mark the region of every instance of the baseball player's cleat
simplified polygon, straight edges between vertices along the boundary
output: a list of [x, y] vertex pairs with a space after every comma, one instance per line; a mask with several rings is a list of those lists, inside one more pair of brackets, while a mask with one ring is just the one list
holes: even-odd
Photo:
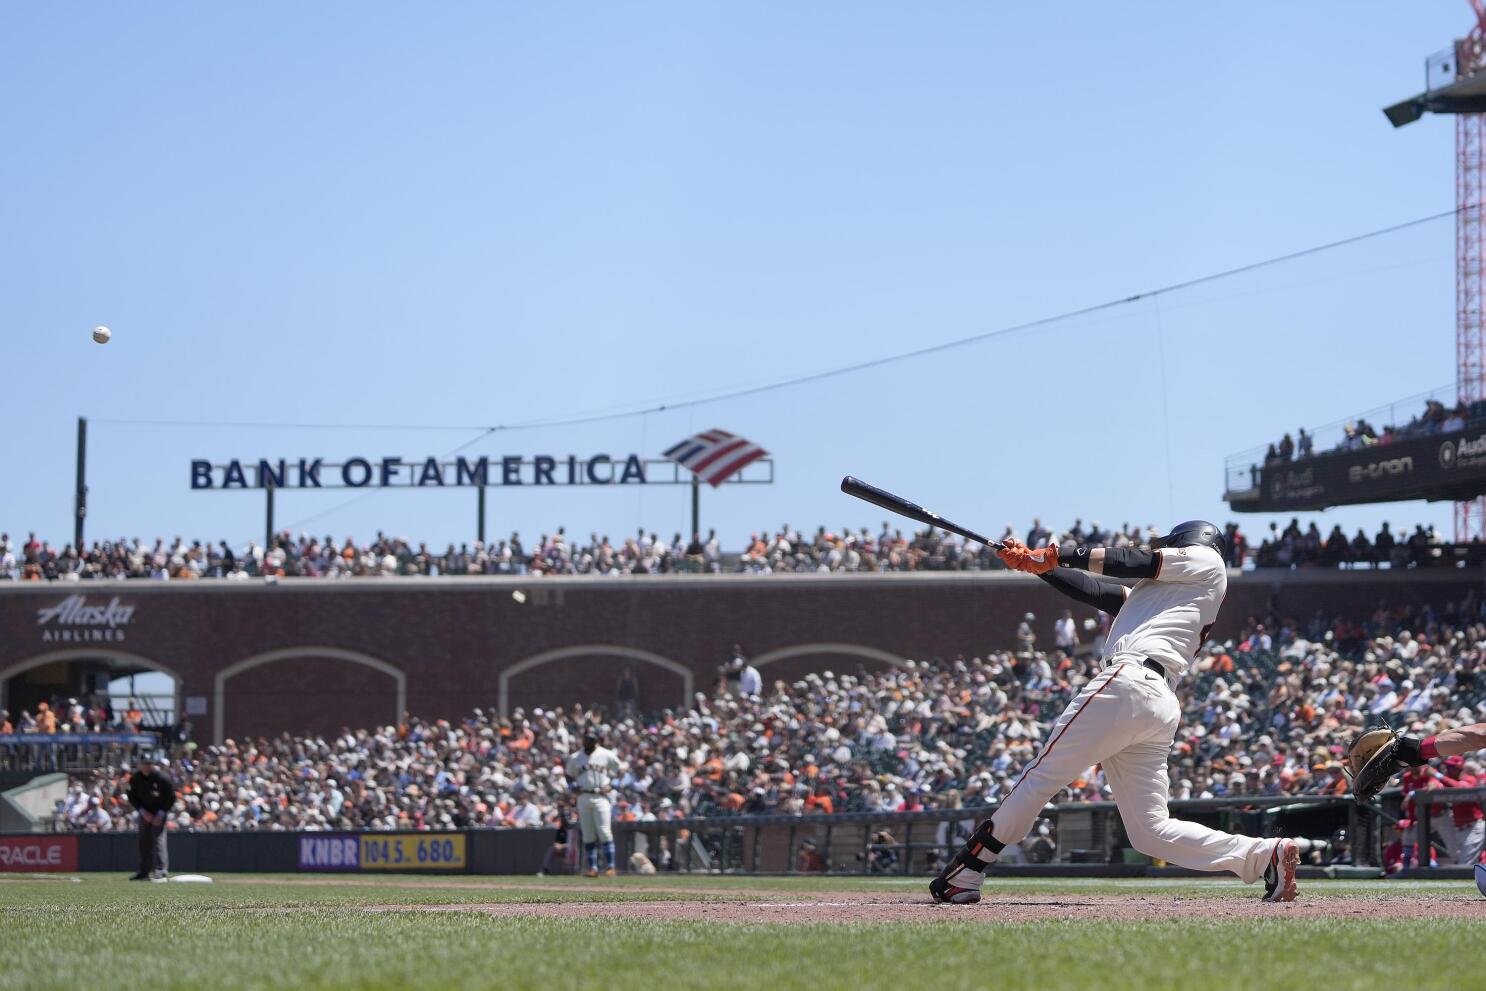
[[1296, 841], [1287, 838], [1278, 839], [1271, 855], [1270, 862], [1264, 873], [1265, 891], [1262, 900], [1268, 902], [1289, 902], [1294, 900], [1297, 894], [1296, 873], [1299, 864], [1300, 850]]
[[931, 896], [935, 902], [949, 904], [975, 904], [981, 900], [980, 888], [966, 888], [957, 886], [942, 877], [934, 877], [929, 884], [929, 889]]
[[598, 876], [598, 872], [595, 868], [590, 868], [584, 871], [584, 876], [588, 878], [595, 878]]
[[613, 877], [617, 876], [617, 871], [612, 867], [608, 867], [604, 872], [604, 876], [609, 877]]
[[990, 861], [995, 859], [1005, 846], [992, 835], [992, 823], [989, 818], [982, 821], [968, 843], [954, 857], [949, 867], [930, 882], [930, 893], [936, 902], [959, 904], [973, 904], [980, 901], [980, 888]]

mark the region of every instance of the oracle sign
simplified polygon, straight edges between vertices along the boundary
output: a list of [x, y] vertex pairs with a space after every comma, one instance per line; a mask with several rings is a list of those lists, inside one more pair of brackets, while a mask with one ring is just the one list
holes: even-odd
[[75, 836], [0, 836], [0, 872], [72, 872], [77, 870], [77, 840]]

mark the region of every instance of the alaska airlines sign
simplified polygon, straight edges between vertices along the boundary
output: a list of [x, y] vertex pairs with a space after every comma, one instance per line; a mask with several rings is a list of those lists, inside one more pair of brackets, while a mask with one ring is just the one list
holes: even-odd
[[104, 603], [91, 602], [84, 595], [71, 595], [54, 605], [37, 609], [37, 625], [42, 631], [41, 639], [45, 642], [119, 642], [125, 639], [125, 627], [131, 624], [135, 610], [134, 605], [123, 605], [117, 595]]
[[218, 465], [207, 460], [191, 461], [190, 484], [193, 490], [364, 488], [431, 488], [499, 486], [560, 486], [626, 484], [650, 484], [646, 469], [653, 464], [632, 453], [624, 457], [597, 454], [589, 456], [516, 456], [443, 459], [436, 457], [406, 459], [399, 457], [352, 457], [340, 462], [328, 462], [320, 458], [233, 460]]

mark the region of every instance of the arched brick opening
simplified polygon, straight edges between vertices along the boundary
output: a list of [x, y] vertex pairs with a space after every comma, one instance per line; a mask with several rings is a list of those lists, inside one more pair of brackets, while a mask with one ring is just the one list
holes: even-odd
[[549, 650], [525, 659], [502, 671], [499, 677], [499, 711], [502, 716], [508, 715], [513, 705], [570, 705], [576, 702], [613, 708], [616, 701], [618, 680], [625, 665], [632, 668], [639, 685], [639, 705], [642, 710], [689, 704], [696, 680], [691, 669], [679, 663], [648, 651], [612, 645], [591, 644]]
[[788, 683], [798, 680], [808, 673], [829, 670], [839, 673], [855, 674], [860, 666], [875, 672], [889, 667], [900, 668], [906, 667], [906, 659], [895, 653], [863, 645], [835, 642], [815, 642], [774, 649], [751, 658], [750, 663], [759, 670], [767, 687], [778, 679]]
[[[406, 673], [385, 661], [357, 651], [321, 646], [303, 646], [270, 651], [238, 661], [219, 672], [214, 679], [213, 712], [213, 740], [217, 743], [230, 736], [255, 736], [289, 732], [335, 733], [343, 726], [358, 728], [397, 722], [407, 705]], [[229, 709], [228, 681], [233, 680]]]
[[[176, 719], [182, 714], [181, 677], [175, 670], [153, 659], [129, 652], [105, 648], [85, 648], [81, 647], [52, 651], [21, 660], [0, 671], [0, 708], [12, 710], [13, 717], [18, 714], [8, 695], [8, 685], [13, 678], [53, 664], [68, 664], [81, 661], [105, 661], [114, 669], [123, 672], [139, 669], [167, 674], [173, 681], [173, 708]], [[69, 684], [67, 693], [77, 693], [82, 690]]]

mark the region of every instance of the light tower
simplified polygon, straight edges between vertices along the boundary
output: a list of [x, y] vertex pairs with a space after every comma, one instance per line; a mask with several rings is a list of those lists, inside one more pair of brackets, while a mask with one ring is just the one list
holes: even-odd
[[[1486, 224], [1482, 224], [1486, 201], [1486, 71], [1486, 0], [1469, 0], [1477, 21], [1468, 34], [1449, 49], [1426, 59], [1426, 88], [1423, 93], [1385, 109], [1386, 116], [1396, 128], [1419, 119], [1426, 112], [1450, 114], [1456, 117], [1457, 363], [1457, 398], [1468, 403], [1486, 398], [1486, 252]], [[1455, 541], [1466, 542], [1478, 537], [1486, 538], [1486, 496], [1455, 504]]]

